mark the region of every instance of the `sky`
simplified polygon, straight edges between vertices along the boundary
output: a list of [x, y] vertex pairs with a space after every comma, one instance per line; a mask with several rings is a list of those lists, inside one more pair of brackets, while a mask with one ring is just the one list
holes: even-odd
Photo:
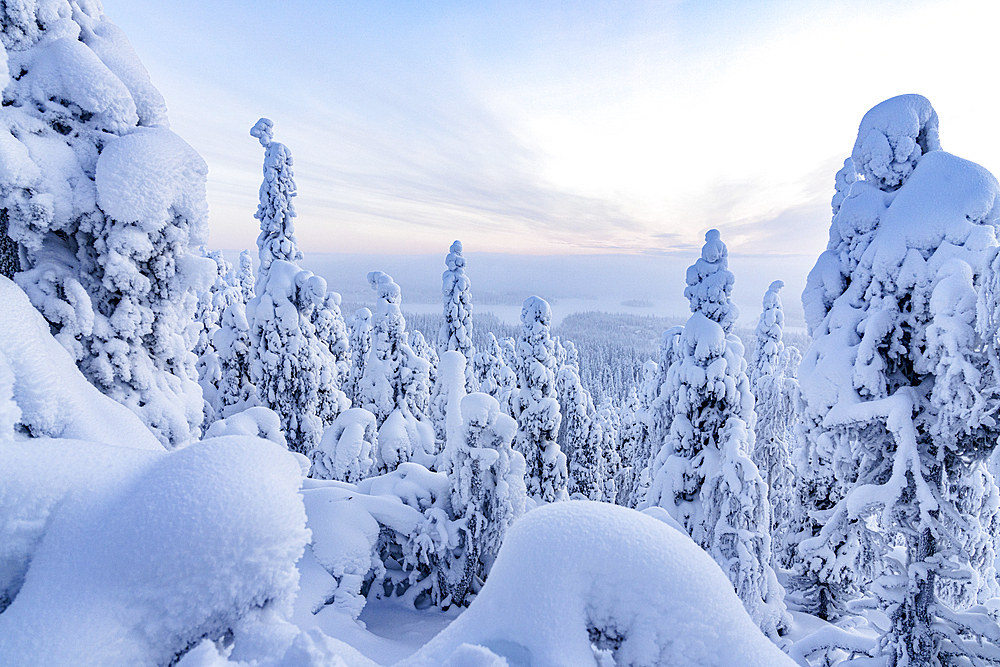
[[459, 237], [467, 251], [539, 255], [603, 254], [692, 256], [709, 228], [718, 228], [733, 255], [772, 256], [788, 265], [795, 290], [827, 240], [834, 175], [851, 151], [859, 122], [867, 109], [896, 94], [921, 93], [938, 110], [943, 148], [1000, 174], [1000, 135], [991, 127], [997, 122], [1000, 3], [985, 1], [770, 0], [766, 1], [598, 2], [350, 2], [291, 0], [103, 0], [105, 13], [124, 30], [167, 102], [172, 128], [209, 162], [210, 245], [226, 249], [254, 248], [257, 231], [255, 212], [264, 151], [248, 131], [261, 115], [273, 119], [275, 140], [287, 144], [295, 159], [298, 244], [308, 253], [441, 254]]

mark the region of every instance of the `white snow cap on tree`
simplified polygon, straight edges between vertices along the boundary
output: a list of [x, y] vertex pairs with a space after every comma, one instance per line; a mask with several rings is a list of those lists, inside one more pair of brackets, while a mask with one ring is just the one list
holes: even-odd
[[888, 99], [871, 109], [862, 119], [851, 157], [855, 168], [865, 180], [881, 190], [893, 191], [899, 188], [913, 171], [921, 156], [931, 151], [940, 150], [937, 114], [927, 99], [921, 95], [909, 94]]
[[691, 312], [700, 312], [720, 325], [727, 334], [738, 319], [739, 311], [729, 297], [734, 281], [734, 275], [728, 269], [728, 250], [721, 240], [719, 230], [711, 229], [706, 234], [701, 256], [687, 271], [686, 278], [687, 286], [683, 295], [689, 299]]

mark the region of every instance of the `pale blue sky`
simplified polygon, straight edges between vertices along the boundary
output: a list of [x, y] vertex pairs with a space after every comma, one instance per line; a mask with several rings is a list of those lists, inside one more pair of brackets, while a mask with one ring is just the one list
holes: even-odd
[[212, 247], [253, 248], [262, 149], [247, 132], [260, 115], [275, 121], [275, 138], [289, 146], [296, 160], [298, 237], [305, 252], [443, 253], [456, 237], [471, 251], [551, 254], [608, 252], [658, 253], [698, 248], [706, 228], [719, 227], [732, 252], [815, 256], [825, 246], [834, 174], [852, 147], [858, 122], [869, 107], [895, 94], [917, 92], [927, 96], [939, 112], [944, 149], [1000, 171], [996, 79], [1000, 50], [993, 34], [1000, 15], [996, 2], [685, 2], [581, 3], [245, 2], [233, 0], [104, 0], [105, 12], [124, 30], [167, 101], [172, 127], [208, 161]]

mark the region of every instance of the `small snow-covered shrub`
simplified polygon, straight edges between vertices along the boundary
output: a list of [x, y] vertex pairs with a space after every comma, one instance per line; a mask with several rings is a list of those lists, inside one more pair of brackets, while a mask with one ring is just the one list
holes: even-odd
[[320, 479], [333, 479], [351, 483], [357, 483], [371, 475], [375, 465], [375, 454], [378, 448], [377, 431], [375, 425], [375, 416], [370, 412], [362, 408], [350, 408], [339, 415], [332, 425], [325, 431], [319, 447], [313, 451], [311, 476]]

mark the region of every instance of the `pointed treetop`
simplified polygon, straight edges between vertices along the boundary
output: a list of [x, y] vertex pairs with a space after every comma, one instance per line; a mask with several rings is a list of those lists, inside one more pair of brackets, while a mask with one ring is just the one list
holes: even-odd
[[271, 120], [267, 118], [260, 118], [250, 131], [251, 136], [258, 138], [262, 146], [266, 148], [272, 143], [273, 133], [273, 124]]

